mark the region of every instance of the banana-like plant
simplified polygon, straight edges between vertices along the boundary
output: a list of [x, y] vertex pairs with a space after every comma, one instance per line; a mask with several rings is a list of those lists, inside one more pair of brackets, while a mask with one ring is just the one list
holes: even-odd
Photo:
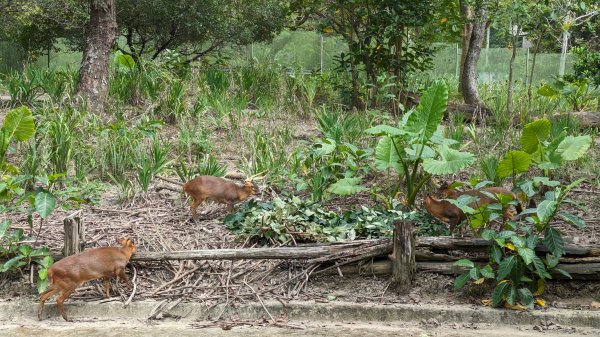
[[375, 150], [375, 166], [380, 171], [395, 170], [402, 178], [393, 194], [395, 195], [404, 181], [407, 206], [413, 207], [418, 190], [434, 175], [451, 174], [459, 171], [471, 165], [475, 160], [475, 156], [468, 152], [464, 152], [451, 148], [457, 141], [445, 138], [440, 128], [447, 105], [448, 97], [448, 88], [444, 81], [435, 81], [424, 93], [418, 106], [404, 115], [398, 126], [379, 125], [366, 130], [367, 133], [381, 137]]
[[0, 172], [4, 171], [11, 170], [11, 165], [5, 163], [4, 159], [10, 143], [14, 139], [21, 142], [25, 142], [35, 134], [34, 122], [31, 111], [25, 106], [20, 107], [12, 110], [6, 115], [3, 125], [0, 129]]
[[499, 163], [496, 171], [499, 178], [513, 177], [513, 184], [517, 184], [516, 177], [518, 173], [527, 172], [532, 163], [544, 172], [544, 176], [549, 177], [551, 170], [558, 168], [563, 165], [566, 161], [573, 161], [582, 157], [588, 150], [591, 144], [592, 139], [589, 135], [575, 136], [568, 136], [565, 130], [555, 138], [551, 138], [551, 122], [546, 119], [540, 119], [525, 125], [520, 138], [521, 150], [517, 150], [508, 152]]

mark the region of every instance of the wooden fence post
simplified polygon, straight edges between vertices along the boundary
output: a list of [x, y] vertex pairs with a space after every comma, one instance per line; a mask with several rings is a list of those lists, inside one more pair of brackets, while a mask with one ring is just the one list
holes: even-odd
[[411, 288], [413, 275], [416, 271], [415, 250], [415, 234], [414, 225], [412, 221], [405, 220], [396, 222], [393, 234], [393, 248], [392, 255], [388, 255], [392, 263], [392, 281], [394, 284], [398, 293], [407, 293]]
[[85, 230], [84, 225], [79, 217], [72, 218], [65, 218], [63, 222], [64, 228], [64, 240], [63, 255], [64, 257], [76, 254], [82, 251], [84, 247], [85, 243]]

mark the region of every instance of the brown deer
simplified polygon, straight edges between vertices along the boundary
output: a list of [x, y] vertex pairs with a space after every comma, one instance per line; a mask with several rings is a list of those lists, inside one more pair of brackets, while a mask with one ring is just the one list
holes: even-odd
[[[518, 201], [517, 197], [512, 191], [502, 187], [489, 187], [479, 190], [469, 190], [461, 192], [447, 187], [445, 184], [440, 189], [440, 194], [443, 199], [457, 199], [464, 194], [478, 198], [467, 205], [475, 210], [487, 204], [497, 203], [498, 199], [494, 196], [501, 194], [510, 195], [513, 199]], [[453, 234], [454, 230], [460, 223], [466, 219], [465, 213], [458, 207], [446, 200], [440, 200], [433, 196], [426, 196], [424, 200], [425, 209], [432, 215], [440, 220], [449, 224], [450, 233]], [[510, 207], [503, 208], [503, 216], [505, 220], [512, 218]], [[517, 213], [522, 212], [522, 208], [519, 202], [517, 202], [516, 209]]]
[[207, 199], [226, 204], [228, 213], [233, 210], [233, 205], [246, 199], [250, 196], [258, 194], [259, 192], [258, 186], [253, 182], [251, 178], [246, 179], [244, 185], [240, 186], [235, 183], [219, 177], [209, 176], [199, 176], [183, 184], [183, 191], [193, 199], [191, 206], [192, 217], [195, 219], [197, 214], [196, 210], [199, 205]]
[[48, 271], [47, 277], [50, 283], [49, 288], [40, 295], [40, 301], [38, 307], [38, 320], [42, 320], [43, 309], [45, 301], [53, 295], [60, 292], [60, 296], [57, 299], [57, 307], [63, 318], [69, 322], [64, 307], [64, 302], [79, 286], [85, 282], [102, 278], [105, 291], [105, 298], [109, 298], [109, 292], [110, 278], [115, 277], [119, 278], [125, 282], [130, 290], [133, 287], [125, 272], [125, 268], [132, 255], [136, 250], [136, 245], [130, 239], [121, 239], [116, 241], [123, 247], [103, 247], [90, 249], [80, 253], [66, 257], [58, 261], [51, 266]]

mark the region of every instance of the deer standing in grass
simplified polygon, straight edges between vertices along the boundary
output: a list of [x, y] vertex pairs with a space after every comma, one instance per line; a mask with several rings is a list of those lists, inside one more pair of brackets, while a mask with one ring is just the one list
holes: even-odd
[[42, 320], [43, 309], [45, 301], [56, 293], [61, 293], [56, 302], [58, 309], [64, 319], [69, 322], [64, 307], [64, 302], [79, 286], [85, 282], [102, 278], [105, 291], [105, 298], [109, 298], [109, 292], [110, 278], [115, 277], [119, 278], [125, 282], [130, 290], [133, 287], [125, 272], [125, 268], [132, 255], [136, 250], [136, 245], [130, 239], [121, 239], [116, 241], [123, 247], [105, 247], [95, 248], [73, 255], [64, 258], [58, 261], [51, 266], [48, 271], [47, 277], [50, 283], [49, 288], [40, 295], [40, 301], [38, 307], [38, 320]]

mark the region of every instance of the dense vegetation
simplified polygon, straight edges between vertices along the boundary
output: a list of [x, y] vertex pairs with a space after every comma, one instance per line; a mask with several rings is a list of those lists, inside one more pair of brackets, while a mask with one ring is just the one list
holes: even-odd
[[[489, 4], [488, 15], [494, 28], [492, 43], [517, 47], [505, 24], [512, 20], [539, 38], [535, 52], [560, 50], [550, 37], [567, 18], [581, 18], [573, 28], [561, 26], [575, 44], [573, 72], [539, 83], [531, 79], [478, 82], [481, 105], [488, 114], [477, 118], [447, 104], [464, 100], [457, 76], [438, 77], [430, 72], [438, 42], [458, 43], [462, 27], [470, 22], [457, 7], [464, 1], [409, 1], [398, 4], [385, 1], [292, 1], [285, 6], [275, 1], [250, 2], [238, 8], [239, 2], [171, 2], [157, 1], [116, 2], [119, 35], [109, 61], [108, 95], [102, 112], [92, 111], [77, 96], [78, 71], [69, 69], [45, 69], [29, 65], [6, 72], [0, 83], [2, 125], [0, 143], [0, 248], [1, 272], [13, 271], [33, 263], [39, 265], [38, 289], [44, 289], [46, 272], [52, 261], [46, 248], [38, 246], [35, 239], [56, 207], [67, 209], [97, 203], [103, 191], [116, 190], [122, 203], [146, 198], [157, 175], [178, 176], [183, 183], [198, 174], [223, 176], [229, 169], [263, 177], [266, 200], [246, 202], [223, 220], [227, 227], [242, 237], [266, 244], [292, 244], [305, 241], [330, 241], [389, 236], [396, 220], [410, 218], [420, 223], [420, 234], [447, 234], [446, 228], [420, 210], [420, 199], [432, 190], [431, 180], [450, 180], [459, 176], [471, 187], [510, 185], [524, 204], [535, 201], [519, 220], [502, 222], [502, 206], [516, 201], [506, 200], [477, 209], [468, 208], [469, 200], [459, 199], [454, 202], [469, 216], [465, 225], [475, 234], [494, 241], [488, 265], [478, 267], [466, 259], [458, 264], [471, 270], [456, 281], [457, 288], [471, 280], [478, 285], [489, 279], [497, 284], [493, 294], [494, 305], [520, 303], [531, 308], [563, 252], [562, 234], [552, 224], [555, 218], [582, 228], [586, 223], [561, 208], [574, 187], [583, 181], [600, 185], [600, 169], [594, 148], [597, 128], [580, 129], [570, 112], [599, 110], [598, 44], [591, 32], [598, 32], [597, 9], [586, 2], [550, 1], [536, 7], [525, 1], [500, 1], [497, 8]], [[14, 10], [19, 16], [0, 15], [0, 38], [18, 46], [31, 62], [59, 44], [81, 51], [85, 38], [81, 34], [89, 18], [81, 1], [68, 1], [59, 8], [53, 1], [37, 0], [30, 3], [0, 1], [0, 6]], [[277, 63], [267, 57], [244, 62], [231, 50], [252, 42], [267, 41], [283, 28], [321, 31], [336, 36], [345, 44], [330, 70], [309, 72]], [[30, 233], [12, 229], [9, 215], [26, 214]], [[550, 252], [544, 257], [536, 256], [533, 248], [542, 241]], [[332, 211], [332, 201], [344, 204], [339, 213]], [[488, 3], [466, 2], [475, 9]], [[56, 20], [68, 11], [72, 20]], [[543, 17], [548, 26], [534, 26]]]

